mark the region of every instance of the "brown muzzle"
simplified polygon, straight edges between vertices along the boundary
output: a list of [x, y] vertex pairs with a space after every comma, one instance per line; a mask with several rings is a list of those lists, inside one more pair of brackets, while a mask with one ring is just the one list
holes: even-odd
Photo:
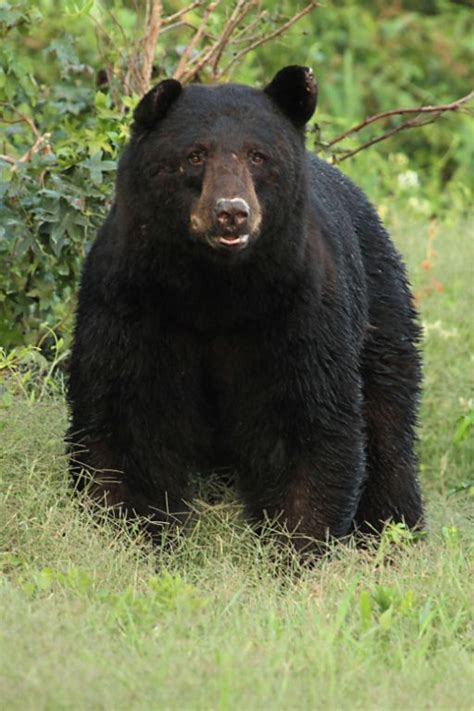
[[190, 218], [190, 229], [195, 236], [201, 237], [211, 246], [216, 248], [243, 249], [257, 236], [261, 220], [261, 212], [252, 177], [245, 161], [240, 159], [234, 152], [209, 158], [206, 164], [201, 194], [193, 206]]

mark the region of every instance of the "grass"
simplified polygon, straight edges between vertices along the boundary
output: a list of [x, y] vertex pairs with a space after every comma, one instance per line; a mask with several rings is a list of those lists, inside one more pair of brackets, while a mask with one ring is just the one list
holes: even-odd
[[70, 497], [62, 441], [66, 415], [62, 398], [5, 397], [1, 417], [0, 503], [2, 567], [0, 591], [0, 696], [3, 710], [82, 709], [288, 710], [297, 709], [473, 709], [472, 590], [469, 577], [474, 538], [469, 512], [469, 481], [473, 467], [472, 438], [452, 443], [459, 420], [467, 413], [472, 365], [472, 252], [467, 254], [467, 228], [459, 225], [432, 227], [429, 241], [426, 224], [413, 224], [408, 230], [393, 218], [393, 232], [407, 260], [425, 324], [425, 389], [421, 420], [421, 474], [427, 502], [429, 530], [426, 540], [414, 546], [399, 528], [388, 529], [379, 546], [363, 551], [340, 545], [313, 570], [303, 570], [291, 559], [282, 564], [270, 540], [257, 538], [241, 518], [239, 509], [229, 494], [219, 506], [196, 501], [196, 525], [186, 535], [176, 534], [172, 545], [153, 550], [142, 539], [139, 531], [125, 530], [121, 524], [92, 518], [85, 505]]

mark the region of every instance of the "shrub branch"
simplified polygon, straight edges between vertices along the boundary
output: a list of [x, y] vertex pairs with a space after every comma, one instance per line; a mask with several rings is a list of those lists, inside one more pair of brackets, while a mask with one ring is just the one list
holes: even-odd
[[[217, 35], [212, 16], [219, 6], [220, 11], [224, 5], [220, 0], [194, 0], [174, 13], [165, 15], [162, 0], [146, 0], [144, 12], [140, 14], [136, 3], [137, 18], [141, 16], [133, 38], [126, 38], [127, 33], [111, 9], [106, 7], [107, 14], [119, 31], [121, 52], [111, 33], [107, 31], [101, 23], [93, 18], [96, 24], [98, 45], [104, 60], [104, 73], [107, 78], [114, 104], [118, 110], [124, 109], [121, 95], [143, 95], [150, 87], [156, 59], [156, 50], [162, 33], [178, 28], [191, 32], [191, 37], [182, 51], [172, 75], [184, 84], [198, 79], [201, 72], [214, 81], [227, 77], [238, 63], [250, 52], [260, 46], [273, 40], [284, 33], [299, 20], [319, 6], [317, 2], [311, 2], [286, 20], [276, 13], [274, 19], [278, 25], [272, 32], [266, 32], [264, 26], [261, 32], [257, 32], [269, 18], [270, 12], [262, 7], [261, 0], [235, 0], [231, 3], [229, 11], [224, 13], [225, 18]], [[197, 23], [186, 15], [197, 9]], [[112, 63], [107, 58], [110, 48], [117, 59]], [[124, 46], [129, 48], [124, 56]]]
[[[433, 106], [424, 106], [404, 108], [398, 108], [375, 114], [366, 118], [359, 123], [340, 134], [324, 145], [325, 148], [331, 148], [352, 135], [359, 132], [366, 127], [379, 121], [385, 120], [394, 116], [415, 115], [415, 118], [409, 119], [395, 127], [388, 130], [382, 134], [365, 142], [353, 150], [346, 150], [339, 154], [333, 154], [334, 162], [339, 163], [369, 147], [385, 140], [402, 131], [420, 127], [434, 122], [447, 112], [460, 110], [468, 102], [474, 98], [474, 90], [470, 93], [450, 103]], [[429, 115], [428, 120], [423, 117]]]
[[319, 2], [311, 2], [304, 8], [293, 16], [285, 23], [268, 35], [264, 35], [252, 42], [239, 52], [235, 54], [232, 60], [220, 71], [219, 76], [220, 77], [227, 75], [234, 65], [241, 61], [244, 56], [249, 52], [281, 35], [304, 16], [319, 7]]

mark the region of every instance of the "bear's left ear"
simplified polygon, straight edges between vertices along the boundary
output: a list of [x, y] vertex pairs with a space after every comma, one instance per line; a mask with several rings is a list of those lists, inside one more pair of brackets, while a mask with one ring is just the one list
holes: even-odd
[[317, 103], [317, 86], [312, 70], [308, 67], [293, 65], [284, 68], [277, 73], [271, 82], [263, 89], [296, 126], [303, 127], [313, 114]]
[[167, 79], [162, 81], [149, 91], [139, 102], [134, 111], [132, 129], [134, 133], [153, 129], [157, 122], [164, 117], [172, 104], [178, 97], [182, 90], [182, 86], [177, 80], [171, 79]]

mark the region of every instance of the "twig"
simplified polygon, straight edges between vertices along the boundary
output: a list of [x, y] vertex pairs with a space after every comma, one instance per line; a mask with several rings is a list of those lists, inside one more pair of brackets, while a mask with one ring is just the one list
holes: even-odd
[[266, 20], [269, 14], [267, 10], [263, 10], [252, 20], [243, 28], [238, 31], [233, 39], [233, 43], [236, 44], [244, 42], [253, 41], [262, 35], [260, 33], [251, 36], [251, 32], [264, 21]]
[[[318, 7], [318, 3], [313, 2], [309, 6], [293, 17], [277, 30], [264, 38], [259, 34], [257, 40], [249, 42], [249, 38], [244, 36], [247, 32], [248, 28], [243, 29], [239, 38], [239, 42], [247, 42], [247, 46], [236, 55], [223, 71], [217, 71], [217, 61], [213, 67], [213, 75], [216, 80], [220, 78], [230, 69], [232, 65], [253, 48], [262, 44], [282, 33], [302, 17], [310, 11]], [[219, 38], [211, 47], [201, 51], [201, 53], [188, 62], [189, 69], [180, 78], [183, 83], [188, 82], [199, 73], [201, 69], [210, 63], [215, 52], [219, 50], [219, 60], [226, 46], [235, 41], [230, 39], [232, 33], [231, 31], [226, 38], [223, 44]], [[256, 3], [252, 0], [247, 0], [247, 7], [243, 7], [244, 11], [240, 13], [240, 17], [235, 23], [233, 17], [230, 18], [223, 33], [230, 23], [232, 32], [233, 31], [237, 25]], [[260, 21], [269, 13], [264, 10], [256, 19]], [[240, 1], [237, 6], [244, 5]], [[253, 23], [251, 23], [253, 30]]]
[[[105, 10], [112, 22], [117, 28], [122, 37], [123, 46], [127, 46], [129, 41], [124, 30], [122, 26], [111, 9], [105, 5]], [[109, 41], [114, 47], [115, 51], [119, 51], [118, 47], [113, 41], [111, 36], [104, 31], [102, 25], [100, 25], [96, 19], [92, 15], [92, 20], [101, 28]]]
[[209, 3], [209, 4], [204, 12], [198, 27], [195, 33], [181, 55], [180, 61], [173, 74], [173, 78], [184, 81], [186, 66], [189, 62], [190, 56], [193, 50], [201, 38], [206, 28], [208, 17], [218, 6], [221, 0], [214, 0], [214, 2]]
[[371, 124], [375, 122], [392, 116], [409, 114], [442, 113], [448, 111], [454, 111], [458, 109], [465, 103], [474, 98], [474, 91], [471, 91], [469, 94], [451, 103], [435, 106], [425, 106], [394, 109], [376, 114], [366, 118], [363, 121], [333, 138], [326, 146], [330, 147], [341, 141], [350, 135], [359, 131]]
[[223, 77], [230, 71], [233, 66], [241, 60], [243, 56], [257, 47], [272, 40], [286, 31], [290, 27], [298, 21], [304, 16], [320, 6], [318, 2], [312, 2], [292, 17], [284, 24], [269, 34], [258, 39], [250, 44], [238, 53], [236, 53], [232, 60], [225, 66], [223, 70], [219, 72], [219, 77]]
[[218, 75], [217, 70], [217, 66], [221, 56], [226, 47], [229, 43], [233, 32], [238, 24], [242, 21], [251, 9], [257, 4], [256, 0], [238, 0], [237, 4], [231, 16], [225, 24], [223, 29], [218, 38], [211, 46], [200, 51], [195, 57], [189, 58], [187, 65], [187, 69], [180, 78], [184, 84], [194, 78], [201, 70], [204, 66], [212, 64], [212, 73], [215, 79]]
[[12, 165], [16, 165], [17, 161], [18, 163], [17, 159], [12, 158], [12, 157], [5, 154], [0, 154], [0, 161], [3, 161], [8, 163]]
[[32, 155], [42, 150], [42, 151], [49, 152], [49, 148], [48, 145], [51, 134], [52, 133], [48, 132], [43, 135], [39, 135], [36, 139], [34, 143], [25, 153], [18, 161], [22, 163], [26, 162], [30, 159]]
[[32, 155], [42, 150], [49, 152], [49, 139], [51, 135], [49, 132], [42, 135], [38, 135], [33, 145], [19, 158], [14, 158], [4, 154], [0, 154], [0, 159], [14, 166], [20, 163], [26, 163], [30, 159]]
[[13, 112], [18, 116], [18, 120], [14, 121], [10, 121], [5, 119], [1, 119], [0, 123], [24, 123], [28, 125], [33, 134], [36, 139], [42, 135], [32, 119], [13, 106], [7, 102], [0, 102], [0, 105], [6, 107]]
[[163, 25], [167, 25], [177, 20], [187, 13], [198, 7], [202, 4], [202, 0], [197, 0], [186, 7], [178, 11], [173, 14], [163, 18], [162, 23]]
[[[120, 57], [120, 53], [111, 36], [105, 30], [101, 24], [92, 16], [90, 17], [95, 25], [95, 34], [98, 52], [101, 58], [107, 78], [107, 83], [113, 103], [118, 112], [122, 107], [121, 97], [115, 88], [113, 79], [114, 73], [113, 67], [106, 61], [106, 53], [103, 47], [103, 37], [106, 43], [110, 44]], [[110, 9], [107, 10], [113, 22], [117, 24], [123, 36], [123, 29], [120, 25]], [[123, 78], [123, 86], [126, 87], [127, 75]], [[125, 47], [128, 41], [125, 37]]]
[[424, 126], [435, 122], [441, 115], [441, 113], [439, 113], [425, 121], [418, 121], [417, 118], [409, 120], [379, 136], [366, 142], [354, 149], [346, 152], [339, 156], [333, 154], [333, 159], [334, 163], [339, 163], [355, 155], [365, 149], [382, 141], [386, 140], [397, 133], [409, 129]]
[[162, 23], [162, 28], [160, 34], [162, 35], [167, 32], [171, 31], [180, 27], [186, 27], [190, 29], [194, 30], [194, 28], [190, 23], [183, 21], [178, 21], [170, 25]]
[[0, 123], [10, 124], [15, 123], [25, 123], [30, 129], [34, 138], [34, 144], [19, 158], [14, 158], [4, 154], [0, 155], [0, 159], [14, 166], [15, 166], [19, 163], [25, 163], [30, 159], [32, 155], [43, 149], [49, 150], [48, 145], [51, 132], [47, 132], [42, 135], [32, 119], [20, 111], [15, 107], [5, 102], [0, 102], [0, 105], [5, 106], [17, 115], [19, 119], [12, 121], [3, 118]]
[[162, 18], [162, 4], [161, 0], [152, 0], [151, 7], [147, 6], [146, 30], [141, 43], [143, 51], [141, 65], [138, 74], [138, 93], [143, 94], [147, 91], [152, 74], [156, 45], [160, 31]]
[[223, 29], [211, 55], [209, 61], [214, 77], [217, 73], [217, 67], [231, 36], [237, 26], [245, 17], [250, 11], [257, 4], [255, 0], [238, 0], [233, 12], [225, 24]]
[[197, 76], [203, 67], [208, 63], [209, 59], [212, 54], [214, 48], [214, 44], [212, 46], [206, 49], [201, 51], [194, 59], [189, 61], [188, 64], [189, 68], [180, 78], [181, 83], [187, 83]]

